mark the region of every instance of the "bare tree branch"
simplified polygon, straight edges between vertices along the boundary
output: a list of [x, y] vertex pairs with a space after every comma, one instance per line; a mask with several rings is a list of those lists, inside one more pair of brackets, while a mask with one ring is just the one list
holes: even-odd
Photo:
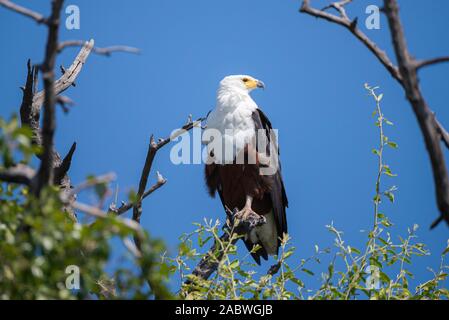
[[[109, 56], [113, 53], [118, 52], [130, 53], [135, 54], [140, 54], [141, 50], [137, 48], [129, 46], [119, 45], [114, 45], [116, 46], [100, 47], [94, 47], [92, 51], [93, 52], [100, 55]], [[60, 43], [58, 47], [58, 52], [60, 52], [67, 48], [72, 47], [80, 47], [84, 45], [84, 41], [80, 40], [68, 40]]]
[[438, 125], [435, 116], [428, 106], [422, 94], [420, 89], [415, 60], [409, 53], [399, 15], [399, 9], [396, 0], [384, 0], [385, 13], [387, 17], [394, 47], [400, 70], [403, 80], [401, 83], [406, 93], [407, 98], [412, 106], [416, 117], [420, 126], [431, 161], [436, 193], [437, 203], [441, 215], [449, 225], [449, 178], [443, 151], [440, 144], [441, 136], [438, 129]]
[[68, 173], [69, 170], [71, 166], [73, 155], [76, 150], [76, 146], [77, 146], [76, 142], [74, 142], [66, 156], [64, 158], [59, 166], [55, 168], [55, 175], [54, 180], [55, 184], [61, 184], [61, 182]]
[[103, 184], [107, 184], [116, 179], [116, 177], [115, 173], [111, 172], [103, 175], [90, 178], [73, 188], [72, 192], [73, 196], [79, 193], [83, 190], [90, 188], [94, 186]]
[[[141, 202], [155, 191], [164, 185], [167, 181], [164, 177], [157, 172], [157, 176], [158, 178], [156, 183], [146, 191], [143, 193]], [[125, 213], [138, 204], [135, 203], [123, 203], [119, 208], [115, 208], [115, 204], [110, 205], [109, 212], [116, 215], [121, 215]]]
[[318, 18], [324, 19], [328, 21], [342, 26], [349, 30], [352, 34], [356, 37], [371, 51], [390, 73], [396, 80], [401, 81], [401, 76], [397, 67], [395, 66], [387, 55], [385, 51], [382, 50], [357, 27], [357, 18], [351, 21], [347, 16], [343, 8], [345, 4], [349, 3], [349, 1], [344, 1], [333, 3], [332, 6], [340, 8], [340, 13], [344, 12], [341, 17], [310, 7], [310, 0], [304, 0], [302, 5], [300, 9], [300, 12], [308, 14]]
[[[201, 279], [207, 280], [217, 269], [221, 260], [223, 259], [224, 252], [222, 247], [223, 243], [227, 243], [234, 244], [243, 236], [250, 233], [253, 228], [264, 224], [266, 221], [263, 217], [257, 218], [251, 217], [245, 220], [237, 220], [235, 217], [238, 211], [236, 208], [233, 212], [226, 208], [227, 220], [223, 228], [223, 233], [220, 238], [216, 239], [206, 255], [205, 254], [192, 273], [195, 276]], [[185, 283], [190, 285], [193, 281], [189, 279]]]
[[[103, 219], [108, 218], [108, 217], [107, 213], [96, 207], [92, 206], [76, 201], [71, 204], [73, 208], [77, 210], [93, 217]], [[122, 222], [128, 227], [132, 230], [136, 232], [137, 236], [141, 238], [143, 237], [144, 232], [140, 225], [131, 219], [123, 218], [119, 220]], [[63, 201], [66, 198], [62, 198]]]
[[416, 62], [416, 69], [421, 69], [421, 68], [437, 64], [447, 62], [449, 62], [449, 56], [445, 56], [443, 57], [439, 57], [431, 59], [425, 60], [421, 60]]
[[[45, 98], [44, 90], [40, 92], [36, 93], [38, 68], [36, 66], [32, 66], [29, 59], [27, 66], [28, 70], [26, 83], [23, 89], [23, 97], [20, 112], [21, 120], [22, 124], [30, 127], [33, 133], [33, 142], [37, 145], [42, 145], [42, 140], [40, 124], [40, 110]], [[92, 49], [94, 43], [93, 39], [84, 45], [70, 67], [62, 76], [62, 77], [55, 81], [54, 88], [55, 94], [58, 94], [67, 89], [75, 81]], [[54, 166], [58, 168], [61, 164], [61, 159], [59, 154], [55, 151], [53, 151]], [[71, 156], [73, 156], [74, 149], [72, 152]]]
[[449, 150], [449, 134], [447, 131], [435, 117], [435, 120], [439, 134], [441, 135], [441, 139]]
[[21, 184], [26, 185], [30, 185], [32, 180], [35, 175], [35, 171], [31, 168], [27, 166], [22, 164], [17, 165], [6, 169], [0, 169], [0, 181], [11, 183]]
[[339, 12], [342, 18], [349, 20], [348, 15], [347, 17], [346, 11], [344, 7], [346, 5], [353, 1], [351, 0], [343, 0], [341, 1], [332, 3], [322, 9], [322, 11], [324, 11], [328, 9], [333, 8]]
[[[26, 68], [28, 68], [27, 79], [23, 92], [23, 97], [20, 109], [20, 113], [22, 125], [26, 125], [30, 127], [33, 133], [33, 143], [39, 146], [42, 146], [42, 131], [40, 127], [40, 111], [45, 98], [44, 90], [37, 93], [37, 75], [38, 69], [36, 66], [32, 66], [29, 60]], [[62, 92], [72, 85], [80, 73], [94, 45], [94, 40], [85, 43], [71, 65], [59, 79], [54, 82], [54, 94], [56, 95]], [[76, 144], [73, 144], [67, 156], [62, 160], [58, 152], [53, 148], [52, 152], [53, 166], [55, 171], [54, 176], [54, 183], [60, 185], [64, 192], [71, 193], [71, 182], [67, 173], [70, 168], [72, 158], [76, 148]], [[42, 155], [38, 154], [37, 157], [42, 160]], [[72, 208], [68, 206], [66, 208], [69, 212]]]
[[33, 142], [38, 145], [42, 144], [41, 143], [40, 130], [39, 116], [40, 118], [40, 105], [39, 110], [33, 109], [33, 99], [36, 92], [38, 77], [38, 66], [31, 66], [31, 61], [30, 58], [27, 62], [27, 77], [25, 86], [23, 88], [23, 94], [22, 103], [20, 109], [20, 114], [22, 125], [26, 125], [30, 127], [33, 133]]
[[183, 133], [190, 130], [194, 127], [200, 125], [204, 118], [201, 118], [195, 121], [190, 121], [180, 129], [167, 138], [161, 139], [156, 143], [153, 136], [150, 137], [150, 142], [144, 166], [142, 170], [139, 186], [137, 194], [137, 202], [133, 208], [133, 219], [139, 223], [142, 212], [142, 200], [144, 194], [154, 158], [158, 150], [169, 143], [169, 142]]
[[56, 96], [54, 86], [54, 69], [57, 53], [59, 26], [60, 13], [63, 4], [63, 0], [52, 0], [52, 12], [48, 22], [49, 29], [46, 48], [45, 59], [41, 67], [44, 81], [44, 90], [45, 94], [44, 105], [42, 135], [42, 145], [43, 151], [41, 159], [41, 163], [37, 175], [37, 182], [36, 189], [32, 191], [38, 195], [43, 187], [53, 182], [54, 168], [54, 162], [53, 158], [54, 150], [54, 143], [53, 138], [56, 125], [55, 112], [55, 108]]
[[[214, 243], [207, 253], [201, 260], [195, 268], [191, 274], [201, 279], [207, 280], [217, 269], [221, 260], [222, 260], [224, 253], [221, 247], [220, 243], [228, 243], [231, 241], [232, 245], [236, 243], [239, 237], [232, 237], [233, 233], [226, 229], [220, 237], [218, 241], [214, 241]], [[187, 285], [194, 283], [190, 279], [186, 281]]]
[[421, 92], [417, 72], [422, 67], [438, 63], [449, 61], [449, 57], [445, 57], [421, 61], [416, 61], [409, 53], [401, 23], [399, 16], [399, 10], [396, 0], [384, 0], [384, 11], [387, 17], [395, 53], [399, 67], [395, 66], [388, 57], [384, 51], [379, 48], [376, 44], [357, 28], [356, 24], [347, 17], [346, 13], [342, 7], [350, 1], [344, 1], [336, 2], [325, 8], [334, 7], [340, 12], [340, 16], [333, 15], [323, 11], [315, 9], [310, 6], [310, 0], [304, 0], [300, 11], [309, 15], [329, 21], [340, 25], [346, 28], [364, 44], [377, 58], [392, 76], [403, 87], [407, 98], [412, 107], [419, 124], [431, 162], [436, 192], [437, 203], [441, 218], [431, 226], [435, 226], [444, 219], [449, 225], [449, 179], [446, 164], [440, 142], [443, 141], [448, 146], [449, 139], [447, 132], [441, 124], [437, 120], [427, 104]]
[[[86, 61], [94, 46], [94, 40], [92, 39], [89, 41], [84, 43], [84, 45], [78, 54], [74, 61], [68, 69], [64, 69], [65, 71], [59, 79], [55, 81], [54, 87], [54, 91], [56, 95], [58, 95], [63, 92], [73, 84], [81, 71]], [[33, 103], [33, 109], [40, 109], [40, 107], [43, 103], [44, 99], [44, 91], [41, 91], [34, 96]]]
[[38, 23], [40, 24], [45, 23], [47, 23], [47, 19], [44, 16], [37, 12], [33, 11], [29, 9], [16, 4], [8, 0], [0, 0], [0, 6], [2, 6], [15, 12], [33, 19]]
[[68, 97], [64, 95], [60, 95], [56, 96], [56, 103], [61, 106], [62, 110], [66, 115], [69, 111], [69, 106], [73, 106], [75, 103], [73, 100]]

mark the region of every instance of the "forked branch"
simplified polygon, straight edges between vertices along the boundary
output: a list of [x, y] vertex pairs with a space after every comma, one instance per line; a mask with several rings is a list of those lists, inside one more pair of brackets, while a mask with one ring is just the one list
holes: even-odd
[[[449, 225], [449, 177], [441, 142], [449, 148], [449, 135], [427, 104], [422, 94], [417, 73], [421, 68], [432, 65], [449, 61], [449, 57], [442, 57], [433, 59], [417, 61], [409, 53], [399, 15], [399, 9], [396, 0], [384, 0], [384, 6], [383, 11], [387, 17], [396, 58], [399, 66], [394, 65], [386, 53], [382, 50], [357, 27], [356, 19], [351, 21], [343, 7], [352, 1], [343, 1], [335, 2], [321, 10], [311, 7], [310, 0], [304, 0], [301, 7], [301, 12], [345, 27], [369, 49], [392, 76], [401, 85], [414, 112], [423, 135], [428, 154], [431, 162], [438, 208], [441, 216], [431, 227], [435, 226], [444, 219]], [[329, 8], [334, 8], [341, 14], [338, 16], [324, 11]]]

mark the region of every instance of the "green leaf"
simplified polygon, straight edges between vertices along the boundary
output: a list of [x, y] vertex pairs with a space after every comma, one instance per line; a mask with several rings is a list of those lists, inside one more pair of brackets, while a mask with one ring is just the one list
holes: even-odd
[[288, 250], [290, 251], [285, 252], [283, 258], [286, 259], [291, 256], [294, 252], [293, 250]]
[[239, 260], [235, 260], [228, 266], [232, 269], [233, 269], [237, 268], [240, 264]]
[[389, 141], [387, 144], [388, 146], [394, 149], [397, 149], [398, 148], [398, 144], [392, 141]]
[[302, 271], [309, 275], [313, 276], [314, 274], [311, 270], [304, 268], [302, 268], [301, 271]]
[[449, 245], [443, 252], [442, 254], [443, 256], [447, 254], [448, 252], [449, 254]]
[[303, 288], [305, 286], [303, 282], [301, 280], [294, 277], [289, 280], [291, 281], [298, 285], [298, 286]]
[[395, 199], [395, 197], [393, 193], [388, 191], [383, 193], [385, 194], [383, 195], [387, 196], [387, 198], [391, 201], [389, 202], [394, 203]]
[[383, 169], [384, 174], [386, 174], [388, 176], [393, 177], [397, 176], [395, 173], [394, 175], [389, 166], [385, 165], [383, 167], [384, 171]]

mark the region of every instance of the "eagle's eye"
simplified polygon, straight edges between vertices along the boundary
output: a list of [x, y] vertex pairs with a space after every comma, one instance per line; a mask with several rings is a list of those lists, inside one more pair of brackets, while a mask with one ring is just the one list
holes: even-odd
[[249, 79], [245, 77], [245, 78], [242, 79], [242, 81], [246, 83], [247, 81], [248, 83]]

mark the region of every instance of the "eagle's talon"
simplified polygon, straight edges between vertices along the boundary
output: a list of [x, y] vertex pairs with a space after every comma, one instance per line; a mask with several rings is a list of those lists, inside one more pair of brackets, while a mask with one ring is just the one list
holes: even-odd
[[266, 223], [266, 218], [262, 215], [260, 215], [255, 212], [249, 207], [244, 207], [243, 209], [239, 211], [234, 214], [234, 219], [238, 220], [242, 223], [248, 224], [249, 228], [253, 228], [257, 226], [259, 226], [265, 223]]

